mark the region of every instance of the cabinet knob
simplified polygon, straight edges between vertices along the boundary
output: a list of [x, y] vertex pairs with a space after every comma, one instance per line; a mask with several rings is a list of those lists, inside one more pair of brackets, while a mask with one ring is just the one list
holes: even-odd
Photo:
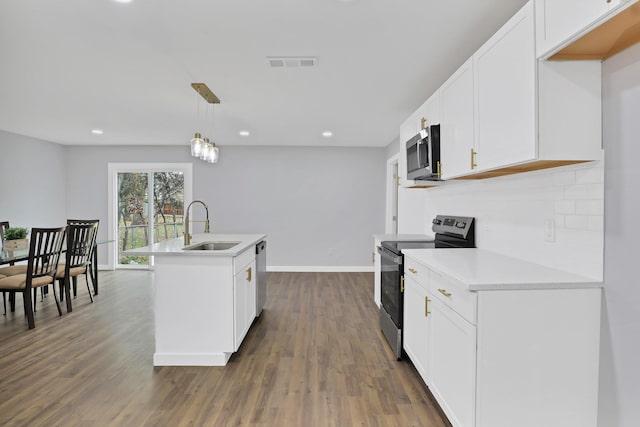
[[409, 268], [409, 271], [414, 274], [417, 274], [417, 270], [413, 269], [414, 268]]
[[452, 294], [449, 292], [448, 292], [444, 289], [438, 289], [438, 293], [439, 292], [443, 295], [448, 298], [450, 298]]

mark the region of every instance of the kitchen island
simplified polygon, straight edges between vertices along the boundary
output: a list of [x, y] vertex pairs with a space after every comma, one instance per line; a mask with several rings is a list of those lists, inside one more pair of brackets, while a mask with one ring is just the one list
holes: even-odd
[[224, 366], [234, 352], [238, 350], [256, 315], [256, 276], [255, 245], [267, 237], [263, 234], [206, 234], [194, 234], [189, 245], [185, 246], [182, 238], [173, 239], [147, 246], [126, 251], [126, 255], [154, 256], [154, 289], [155, 339], [156, 345], [153, 361], [154, 366]]

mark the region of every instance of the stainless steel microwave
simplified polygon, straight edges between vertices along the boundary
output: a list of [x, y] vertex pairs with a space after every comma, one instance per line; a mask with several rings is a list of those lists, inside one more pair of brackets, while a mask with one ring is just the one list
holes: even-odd
[[431, 125], [421, 131], [406, 143], [407, 173], [407, 179], [412, 180], [440, 180], [440, 125]]

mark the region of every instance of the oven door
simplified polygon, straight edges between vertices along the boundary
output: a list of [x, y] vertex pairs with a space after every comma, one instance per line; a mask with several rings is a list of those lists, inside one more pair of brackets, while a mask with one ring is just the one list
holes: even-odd
[[381, 304], [384, 309], [391, 318], [398, 329], [402, 329], [402, 318], [403, 302], [401, 284], [401, 278], [403, 274], [403, 257], [396, 255], [383, 247], [378, 247], [378, 251], [381, 256]]

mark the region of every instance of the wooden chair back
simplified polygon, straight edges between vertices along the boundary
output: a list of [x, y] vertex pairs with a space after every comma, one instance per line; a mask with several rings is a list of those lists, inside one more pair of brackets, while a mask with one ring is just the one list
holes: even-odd
[[31, 287], [32, 279], [37, 277], [48, 276], [55, 278], [56, 271], [64, 241], [66, 226], [56, 228], [31, 228], [29, 256], [27, 267], [27, 278], [26, 283], [28, 288]]
[[85, 267], [91, 262], [91, 256], [97, 233], [98, 223], [90, 223], [80, 224], [72, 224], [67, 226], [67, 239], [66, 262], [65, 266], [66, 270], [65, 275], [68, 275], [68, 270], [72, 268]]
[[[97, 219], [93, 220], [77, 219], [67, 219], [67, 225], [87, 225], [87, 224], [91, 225], [95, 224], [96, 226], [96, 236], [95, 236], [97, 239], [97, 230], [99, 226], [99, 220]], [[92, 243], [92, 250], [91, 254], [93, 255], [93, 250], [95, 250], [95, 237]]]

